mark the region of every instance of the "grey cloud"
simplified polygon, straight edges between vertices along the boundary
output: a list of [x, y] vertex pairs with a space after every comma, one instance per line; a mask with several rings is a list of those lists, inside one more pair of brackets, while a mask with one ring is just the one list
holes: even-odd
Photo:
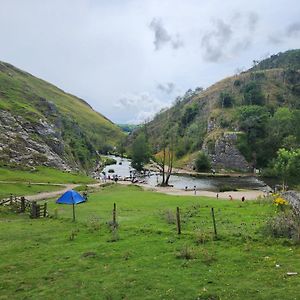
[[169, 94], [170, 94], [174, 91], [175, 87], [175, 84], [171, 82], [164, 84], [157, 84], [157, 89], [164, 93]]
[[226, 24], [223, 20], [219, 19], [215, 21], [215, 29], [208, 33], [203, 36], [202, 39], [201, 43], [203, 48], [204, 48], [204, 56], [207, 60], [212, 62], [216, 62], [220, 60], [224, 54], [224, 47], [230, 42], [232, 35], [232, 30], [229, 24]]
[[283, 41], [283, 40], [280, 36], [273, 34], [269, 36], [268, 39], [269, 42], [275, 45], [278, 45], [282, 43]]
[[151, 22], [149, 26], [152, 31], [153, 29], [154, 35], [154, 42], [155, 50], [159, 50], [164, 46], [169, 44], [173, 49], [177, 49], [183, 46], [183, 42], [178, 34], [175, 36], [170, 35], [164, 26], [161, 20], [162, 19], [158, 19], [154, 18]]
[[300, 22], [295, 22], [297, 23], [293, 23], [288, 26], [286, 30], [286, 34], [290, 37], [292, 36], [296, 36], [300, 35]]
[[254, 12], [250, 12], [248, 16], [248, 25], [249, 31], [253, 32], [254, 31], [255, 31], [257, 24], [259, 20], [259, 15]]

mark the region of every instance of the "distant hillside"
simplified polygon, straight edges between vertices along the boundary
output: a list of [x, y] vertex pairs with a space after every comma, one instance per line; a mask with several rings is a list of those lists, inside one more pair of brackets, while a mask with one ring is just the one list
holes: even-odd
[[[249, 171], [254, 167], [262, 168], [268, 165], [275, 156], [279, 146], [288, 148], [299, 147], [300, 139], [300, 50], [292, 50], [272, 56], [248, 71], [222, 80], [204, 90], [198, 89], [194, 91], [189, 91], [182, 97], [177, 99], [176, 104], [169, 109], [159, 114], [143, 128], [155, 153], [166, 140], [172, 140], [173, 148], [176, 155], [176, 165], [181, 167], [192, 168], [196, 154], [200, 149], [207, 153], [214, 168], [244, 171]], [[131, 137], [131, 141], [138, 133], [137, 132]]]
[[104, 152], [115, 146], [123, 135], [120, 129], [108, 119], [94, 110], [83, 100], [67, 93], [56, 87], [21, 70], [7, 63], [0, 62], [0, 161], [32, 165], [41, 164], [61, 168], [89, 168], [96, 156], [97, 151]]
[[140, 126], [141, 128], [141, 125], [131, 124], [117, 124], [124, 132], [128, 134], [131, 133], [135, 130], [139, 128]]
[[300, 70], [300, 52], [299, 48], [294, 50], [289, 50], [283, 53], [279, 53], [274, 55], [272, 55], [268, 58], [259, 62], [257, 61], [257, 65], [250, 70], [264, 70], [278, 68], [288, 69], [289, 68], [296, 69]]

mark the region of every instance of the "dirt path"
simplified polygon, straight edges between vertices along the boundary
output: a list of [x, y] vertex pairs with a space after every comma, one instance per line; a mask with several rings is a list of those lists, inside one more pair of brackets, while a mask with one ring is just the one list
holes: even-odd
[[[142, 187], [146, 190], [149, 190], [170, 195], [182, 196], [205, 196], [215, 198], [217, 199], [217, 193], [209, 191], [197, 191], [195, 195], [193, 191], [186, 191], [174, 188], [175, 187], [152, 187], [148, 185], [144, 184], [134, 184]], [[242, 197], [245, 197], [245, 200], [254, 200], [258, 198], [257, 197], [265, 195], [262, 191], [254, 190], [243, 190], [239, 191], [223, 192], [218, 193], [219, 199], [225, 200], [229, 200], [231, 194], [233, 200], [241, 200]], [[43, 192], [33, 195], [27, 195], [26, 198], [31, 201], [37, 201], [44, 200], [61, 196], [62, 194], [71, 189], [74, 189], [82, 184], [52, 184], [63, 187], [63, 188], [56, 191], [48, 192]], [[104, 184], [103, 182], [100, 182], [92, 184], [87, 184], [88, 187], [98, 187]], [[127, 185], [133, 184], [129, 181], [119, 181], [120, 184]], [[38, 185], [47, 185], [47, 183], [31, 183]], [[14, 181], [10, 183], [15, 183]]]
[[65, 188], [57, 191], [47, 192], [43, 192], [33, 195], [26, 196], [26, 199], [33, 201], [46, 200], [44, 199], [54, 198], [61, 195], [67, 191], [76, 187], [80, 185], [78, 184], [59, 184]]

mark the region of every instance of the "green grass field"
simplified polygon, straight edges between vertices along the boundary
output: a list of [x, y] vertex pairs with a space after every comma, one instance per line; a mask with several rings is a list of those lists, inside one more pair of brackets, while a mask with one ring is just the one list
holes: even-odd
[[35, 171], [24, 170], [9, 168], [0, 167], [0, 181], [12, 182], [19, 181], [17, 182], [46, 183], [87, 183], [91, 183], [96, 182], [91, 178], [82, 174], [71, 173], [65, 172], [59, 170], [46, 167], [36, 167]]
[[[72, 206], [58, 205], [53, 201], [48, 204], [51, 215], [57, 214], [57, 218], [33, 220], [26, 215], [16, 215], [4, 209], [0, 210], [0, 299], [248, 299], [299, 299], [299, 275], [287, 277], [286, 272], [300, 272], [300, 248], [287, 239], [273, 239], [262, 234], [262, 229], [267, 218], [275, 214], [275, 209], [271, 203], [227, 201], [201, 197], [171, 196], [142, 190], [134, 186], [110, 185], [91, 195], [88, 202], [76, 206], [77, 221], [72, 223]], [[107, 224], [112, 218], [113, 203], [117, 203], [117, 219], [119, 226], [117, 231], [111, 231]], [[182, 234], [177, 236], [174, 215], [177, 205], [181, 208]], [[218, 239], [213, 239], [213, 228], [210, 210], [212, 206], [215, 210]]]
[[63, 187], [56, 185], [37, 185], [25, 183], [19, 183], [15, 184], [9, 183], [1, 183], [0, 181], [0, 199], [2, 199], [8, 197], [12, 194], [15, 196], [33, 195], [42, 192], [49, 192], [59, 190], [63, 189], [61, 188]]

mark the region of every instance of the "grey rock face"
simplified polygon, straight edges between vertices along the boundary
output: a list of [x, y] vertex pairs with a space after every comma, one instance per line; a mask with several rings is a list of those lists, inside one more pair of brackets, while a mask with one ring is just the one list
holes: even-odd
[[282, 195], [290, 204], [296, 212], [300, 212], [300, 193], [295, 191], [285, 191], [287, 192], [283, 192]]
[[236, 146], [237, 138], [237, 133], [224, 133], [224, 135], [218, 138], [215, 143], [214, 149], [208, 149], [208, 145], [206, 144], [203, 145], [203, 150], [210, 156], [213, 169], [214, 168], [220, 168], [237, 170], [246, 172], [251, 170], [251, 167], [237, 148]]
[[0, 110], [0, 159], [6, 161], [13, 163], [18, 163], [28, 165], [42, 165], [49, 166], [61, 169], [71, 169], [62, 158], [64, 151], [64, 144], [60, 132], [58, 132], [53, 124], [50, 124], [45, 120], [40, 119], [37, 123], [32, 123], [19, 116], [13, 116], [9, 111]]

